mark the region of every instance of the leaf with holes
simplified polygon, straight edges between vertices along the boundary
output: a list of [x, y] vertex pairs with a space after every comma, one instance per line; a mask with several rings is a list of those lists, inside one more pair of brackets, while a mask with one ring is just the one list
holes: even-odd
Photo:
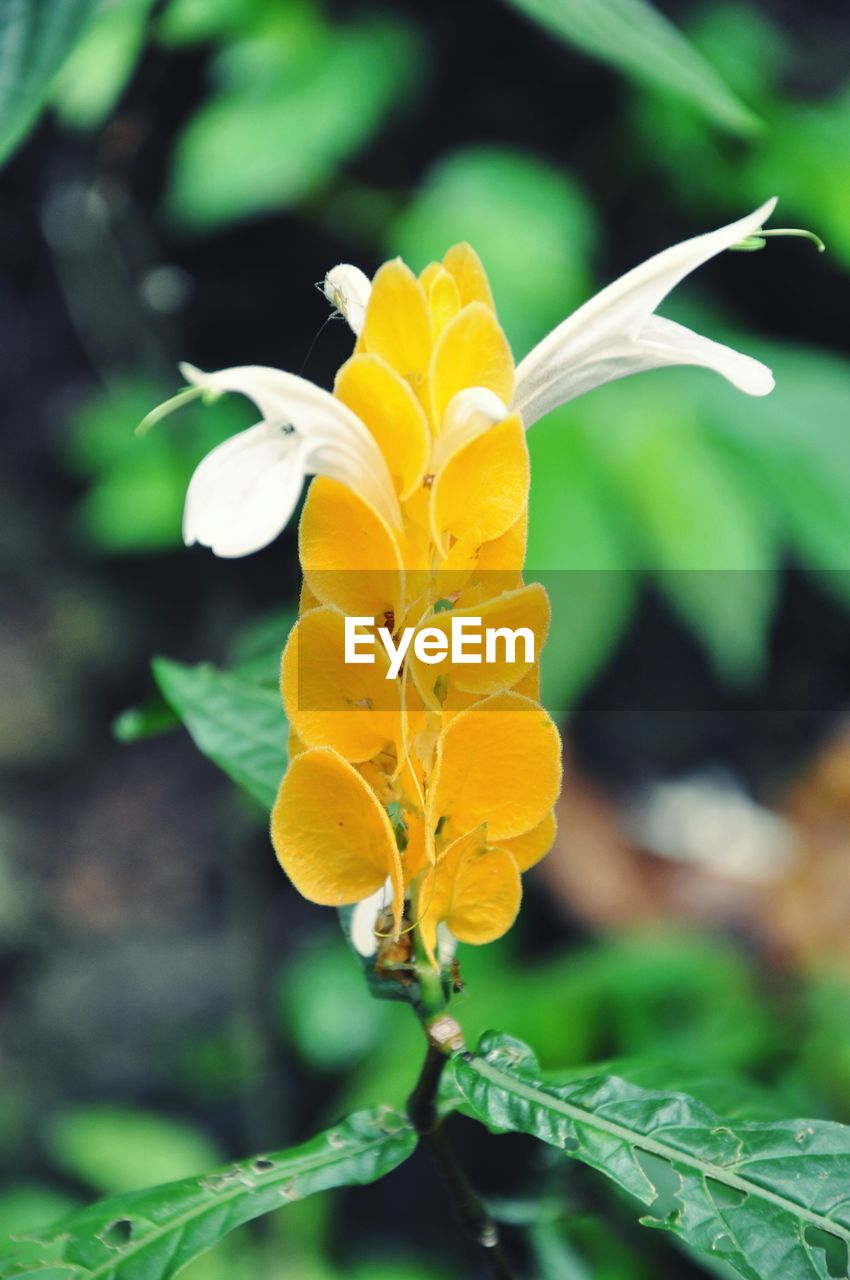
[[292, 1149], [246, 1160], [202, 1177], [196, 1177], [114, 1197], [68, 1215], [48, 1229], [11, 1239], [0, 1251], [0, 1280], [29, 1276], [53, 1280], [165, 1280], [240, 1225], [311, 1194], [336, 1187], [373, 1182], [391, 1172], [413, 1152], [415, 1137], [405, 1118], [385, 1107], [376, 1111], [355, 1113], [338, 1127]]
[[0, 0], [0, 137], [0, 162], [4, 161], [20, 143], [36, 119], [46, 100], [55, 76], [82, 32], [95, 6], [95, 0]]
[[759, 130], [760, 121], [738, 98], [693, 44], [648, 0], [508, 0], [514, 7], [578, 49], [615, 67], [638, 82], [661, 89], [686, 101], [714, 124], [732, 133], [748, 136]]
[[850, 1241], [850, 1128], [833, 1122], [794, 1120], [777, 1123], [725, 1122], [702, 1103], [681, 1093], [648, 1092], [614, 1076], [586, 1077], [561, 1086], [543, 1083], [531, 1049], [511, 1037], [488, 1033], [476, 1054], [458, 1056], [453, 1063], [453, 1080], [471, 1112], [495, 1130], [528, 1133], [602, 1172], [650, 1209], [643, 1223], [672, 1231], [702, 1253], [728, 1264], [748, 1280], [819, 1280], [848, 1276], [848, 1245]]
[[198, 748], [267, 809], [272, 807], [287, 761], [286, 744], [287, 724], [278, 691], [225, 672], [208, 663], [189, 666], [159, 657], [152, 664], [154, 676], [164, 698], [184, 723]]

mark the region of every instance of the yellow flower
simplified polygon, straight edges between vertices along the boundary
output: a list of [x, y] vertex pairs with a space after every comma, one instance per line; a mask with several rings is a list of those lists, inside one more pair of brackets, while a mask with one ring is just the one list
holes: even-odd
[[[441, 925], [465, 942], [486, 943], [506, 932], [517, 914], [521, 893], [520, 873], [546, 852], [554, 836], [553, 807], [561, 784], [560, 744], [556, 728], [537, 700], [538, 665], [550, 618], [544, 588], [522, 583], [529, 471], [521, 418], [505, 408], [515, 389], [512, 355], [496, 317], [484, 270], [471, 248], [460, 244], [418, 278], [398, 259], [381, 267], [371, 285], [354, 354], [338, 372], [334, 395], [366, 426], [387, 465], [400, 513], [393, 523], [354, 487], [328, 475], [314, 479], [304, 507], [298, 538], [307, 594], [283, 656], [280, 688], [298, 746], [272, 813], [272, 840], [281, 865], [302, 893], [316, 902], [340, 905], [369, 901], [365, 946], [374, 947], [374, 931], [385, 893], [395, 934], [413, 925], [434, 964]], [[500, 633], [525, 627], [530, 647], [524, 654], [496, 648], [490, 663], [457, 662], [449, 644], [454, 625], [465, 620]], [[384, 626], [395, 661], [377, 648], [373, 661], [354, 665], [345, 661], [347, 617]], [[419, 636], [442, 655], [417, 650]], [[402, 660], [400, 645], [406, 630], [410, 632]]]
[[[358, 904], [354, 938], [363, 953], [373, 953], [386, 915], [394, 939], [413, 929], [434, 966], [447, 936], [484, 944], [507, 931], [520, 908], [521, 874], [546, 853], [555, 837], [554, 807], [562, 778], [558, 731], [539, 703], [539, 660], [550, 618], [543, 587], [523, 584], [529, 476], [525, 428], [557, 404], [609, 379], [671, 362], [708, 365], [752, 395], [771, 390], [770, 372], [757, 362], [654, 315], [658, 303], [686, 273], [761, 226], [772, 204], [735, 223], [667, 250], [610, 286], [554, 331], [515, 368], [482, 265], [469, 245], [459, 244], [417, 276], [398, 258], [382, 266], [371, 282], [355, 268], [342, 264], [327, 275], [324, 293], [357, 336], [354, 352], [338, 372], [333, 395], [282, 371], [250, 367], [205, 374], [185, 369], [199, 392], [241, 391], [256, 401], [262, 421], [204, 458], [192, 479], [186, 503], [185, 536], [229, 556], [263, 547], [287, 524], [306, 474], [314, 475], [299, 525], [299, 552], [304, 578], [299, 618], [283, 654], [280, 689], [291, 726], [290, 763], [272, 812], [271, 836], [280, 864], [304, 897], [329, 906]], [[473, 663], [453, 641], [473, 619], [496, 638], [488, 662]], [[368, 659], [347, 661], [350, 625], [369, 626], [384, 639]], [[497, 648], [498, 637], [516, 633], [528, 641], [524, 654]]]

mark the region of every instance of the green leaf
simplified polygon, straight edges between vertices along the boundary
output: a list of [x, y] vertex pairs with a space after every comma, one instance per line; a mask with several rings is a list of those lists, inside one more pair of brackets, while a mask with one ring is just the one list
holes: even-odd
[[552, 613], [550, 631], [541, 664], [543, 702], [556, 719], [561, 719], [606, 661], [627, 624], [633, 608], [636, 578], [626, 552], [627, 534], [621, 526], [616, 501], [593, 453], [590, 437], [583, 432], [580, 418], [568, 407], [547, 416], [529, 435], [532, 472], [529, 513], [528, 578], [539, 578], [548, 591]]
[[134, 70], [145, 43], [148, 16], [154, 0], [124, 0], [100, 8], [56, 78], [50, 96], [60, 120], [65, 126], [83, 130], [95, 128], [101, 124], [114, 108]]
[[533, 1224], [529, 1230], [529, 1241], [533, 1251], [539, 1274], [546, 1276], [548, 1280], [593, 1280], [593, 1274], [584, 1260], [554, 1223], [544, 1221]]
[[218, 64], [223, 87], [194, 116], [177, 142], [167, 202], [170, 213], [183, 225], [205, 229], [301, 201], [324, 185], [348, 157], [364, 146], [391, 109], [409, 92], [416, 80], [416, 52], [410, 31], [398, 21], [365, 22], [360, 25], [315, 30], [298, 8], [276, 15], [273, 26], [230, 48]]
[[121, 743], [130, 743], [161, 735], [175, 728], [180, 722], [171, 707], [164, 702], [160, 695], [156, 694], [144, 705], [127, 708], [116, 716], [112, 722], [111, 729], [114, 738]]
[[757, 344], [754, 352], [774, 368], [778, 387], [768, 400], [741, 406], [739, 397], [724, 394], [725, 387], [713, 387], [705, 406], [706, 417], [724, 448], [728, 450], [742, 474], [748, 474], [751, 494], [772, 507], [780, 536], [810, 570], [822, 575], [826, 584], [846, 602], [850, 601], [850, 503], [846, 500], [850, 483], [850, 439], [846, 427], [850, 411], [850, 361], [813, 349], [784, 347], [778, 344]]
[[495, 1130], [528, 1133], [594, 1167], [648, 1208], [644, 1224], [671, 1231], [705, 1255], [728, 1263], [749, 1280], [822, 1280], [847, 1273], [850, 1238], [850, 1128], [820, 1120], [794, 1120], [777, 1123], [725, 1122], [703, 1104], [685, 1095], [645, 1091], [615, 1076], [594, 1076], [559, 1086], [542, 1082], [531, 1049], [513, 1038], [491, 1033], [483, 1039], [477, 1053], [456, 1057], [452, 1065], [454, 1080], [471, 1112]]
[[45, 1280], [165, 1280], [239, 1226], [291, 1202], [328, 1188], [373, 1182], [389, 1173], [411, 1155], [416, 1137], [403, 1117], [385, 1108], [355, 1114], [340, 1125], [295, 1148], [256, 1157], [207, 1175], [113, 1197], [62, 1219], [49, 1230], [31, 1234], [0, 1250], [0, 1279], [39, 1275]]
[[36, 120], [47, 99], [54, 77], [73, 47], [95, 6], [95, 0], [0, 0], [0, 137], [0, 162], [4, 162], [22, 141]]
[[158, 657], [152, 664], [155, 679], [164, 697], [186, 726], [197, 747], [268, 810], [272, 807], [287, 760], [286, 744], [287, 726], [279, 692], [224, 672], [208, 663], [191, 666]]
[[289, 634], [296, 620], [296, 610], [290, 607], [279, 610], [255, 620], [240, 633], [232, 649], [230, 664], [233, 674], [244, 680], [278, 689], [280, 680], [281, 657]]
[[204, 1134], [191, 1125], [147, 1111], [109, 1104], [93, 1104], [67, 1110], [54, 1117], [46, 1127], [45, 1144], [56, 1166], [101, 1194], [130, 1191], [151, 1184], [199, 1173], [221, 1159], [221, 1154]]
[[225, 38], [250, 26], [262, 12], [264, 0], [171, 0], [158, 21], [156, 35], [162, 44], [177, 46], [199, 42], [215, 38]]
[[653, 570], [662, 591], [710, 654], [719, 673], [729, 680], [747, 681], [757, 674], [763, 662], [767, 631], [775, 601], [775, 536], [762, 508], [751, 499], [735, 470], [703, 433], [695, 416], [694, 401], [676, 395], [672, 381], [667, 388], [612, 387], [606, 397], [613, 406], [621, 404], [621, 423], [605, 438], [606, 461], [617, 478], [623, 501], [633, 525], [639, 561], [634, 566]]
[[76, 1198], [47, 1184], [28, 1180], [0, 1186], [0, 1251], [6, 1238], [10, 1233], [44, 1227], [72, 1211], [78, 1203]]
[[748, 137], [759, 129], [760, 121], [728, 87], [710, 64], [675, 26], [646, 0], [508, 0], [514, 7], [578, 49], [611, 65], [642, 84], [663, 89], [696, 107], [705, 118], [727, 131]]
[[518, 357], [523, 355], [590, 293], [588, 263], [595, 245], [594, 219], [588, 200], [579, 186], [568, 174], [538, 158], [514, 150], [489, 146], [464, 148], [441, 160], [431, 169], [411, 202], [391, 225], [387, 246], [417, 270], [442, 257], [449, 245], [465, 239], [474, 246], [488, 272], [501, 322]]
[[281, 971], [279, 987], [279, 1005], [282, 1026], [304, 1062], [320, 1071], [339, 1071], [353, 1066], [385, 1040], [390, 1031], [386, 1006], [373, 999], [344, 941], [338, 935], [317, 939], [316, 943], [288, 960]]

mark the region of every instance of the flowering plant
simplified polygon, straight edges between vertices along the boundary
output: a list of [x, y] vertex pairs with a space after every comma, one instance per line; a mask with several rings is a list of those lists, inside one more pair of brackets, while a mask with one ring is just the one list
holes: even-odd
[[[550, 619], [546, 591], [524, 577], [529, 477], [525, 431], [551, 409], [603, 383], [664, 364], [701, 364], [752, 396], [768, 394], [774, 382], [765, 365], [655, 314], [660, 302], [683, 277], [719, 252], [763, 240], [772, 200], [743, 219], [662, 252], [602, 291], [556, 328], [517, 367], [498, 321], [484, 268], [470, 245], [459, 244], [417, 276], [399, 259], [383, 265], [371, 281], [354, 266], [338, 265], [325, 277], [324, 294], [356, 334], [354, 352], [338, 372], [333, 394], [279, 369], [240, 367], [207, 374], [184, 365], [189, 387], [150, 415], [151, 422], [191, 398], [239, 391], [255, 402], [261, 421], [215, 448], [197, 467], [186, 497], [184, 537], [228, 558], [246, 555], [272, 542], [294, 513], [306, 475], [313, 476], [298, 525], [303, 584], [299, 612], [281, 659], [281, 692], [290, 727], [289, 760], [271, 814], [271, 843], [295, 889], [314, 903], [338, 908], [374, 993], [408, 1001], [425, 1030], [425, 1060], [403, 1116], [384, 1108], [360, 1113], [298, 1148], [260, 1155], [208, 1176], [105, 1201], [26, 1241], [0, 1267], [0, 1275], [163, 1280], [237, 1225], [316, 1190], [378, 1179], [426, 1144], [449, 1189], [460, 1222], [496, 1276], [520, 1274], [501, 1242], [495, 1215], [476, 1194], [446, 1138], [443, 1120], [458, 1109], [497, 1132], [523, 1132], [597, 1169], [647, 1207], [650, 1222], [751, 1280], [808, 1280], [829, 1275], [824, 1252], [850, 1243], [850, 1139], [842, 1126], [814, 1120], [772, 1124], [726, 1121], [686, 1094], [650, 1091], [603, 1071], [558, 1085], [544, 1079], [530, 1049], [509, 1035], [490, 1033], [472, 1050], [449, 1006], [460, 980], [456, 944], [486, 944], [508, 931], [520, 908], [523, 874], [546, 854], [553, 841], [562, 762], [557, 728], [539, 701], [539, 663]], [[483, 661], [453, 641], [474, 622], [488, 630]], [[379, 632], [385, 648], [356, 654], [356, 627]]]

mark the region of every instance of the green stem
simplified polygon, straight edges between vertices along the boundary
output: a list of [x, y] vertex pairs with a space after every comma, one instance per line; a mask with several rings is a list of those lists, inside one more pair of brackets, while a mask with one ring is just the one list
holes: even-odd
[[798, 228], [772, 228], [768, 229], [761, 229], [757, 234], [761, 237], [780, 237], [803, 238], [814, 244], [820, 253], [825, 252], [826, 246], [823, 240], [815, 233], [806, 229]]
[[446, 1188], [456, 1218], [465, 1235], [483, 1251], [485, 1260], [492, 1274], [500, 1280], [516, 1280], [501, 1245], [497, 1226], [472, 1186], [457, 1159], [443, 1128], [437, 1105], [439, 1083], [448, 1060], [448, 1054], [429, 1037], [428, 1049], [418, 1081], [408, 1100], [407, 1109], [410, 1120], [422, 1143], [428, 1151], [437, 1172]]

